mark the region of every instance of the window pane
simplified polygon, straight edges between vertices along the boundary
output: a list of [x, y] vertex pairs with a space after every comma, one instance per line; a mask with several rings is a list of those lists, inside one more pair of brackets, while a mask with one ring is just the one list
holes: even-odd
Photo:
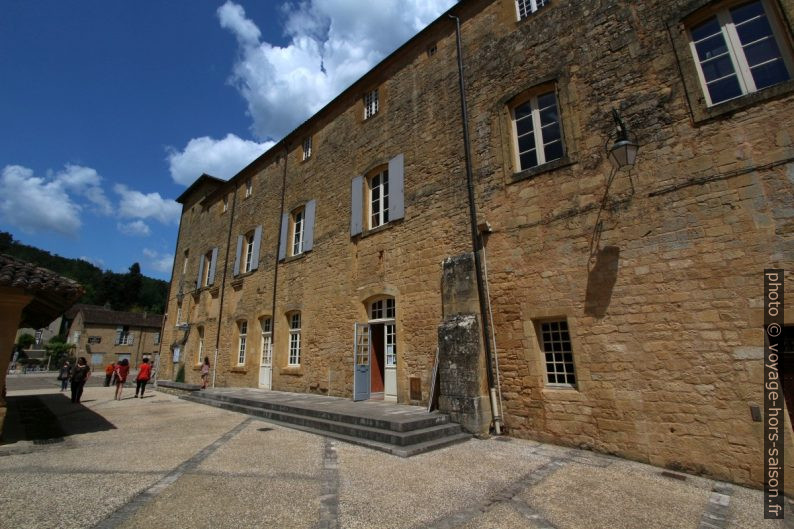
[[764, 37], [772, 35], [772, 30], [766, 17], [762, 16], [740, 24], [736, 23], [736, 29], [741, 42], [744, 45], [754, 42]]
[[738, 24], [749, 19], [760, 15], [764, 15], [764, 11], [760, 0], [757, 0], [740, 6], [735, 7], [731, 9], [731, 15], [735, 23]]
[[559, 120], [556, 103], [554, 103], [550, 106], [540, 107], [540, 115], [541, 125], [544, 126], [557, 122]]
[[533, 150], [527, 152], [520, 155], [520, 160], [521, 170], [533, 167], [538, 165], [537, 160], [536, 152]]
[[520, 153], [530, 150], [535, 148], [535, 142], [533, 134], [527, 134], [518, 138], [518, 148]]
[[556, 107], [556, 98], [554, 92], [549, 92], [538, 96], [538, 108], [542, 109], [553, 106]]
[[561, 133], [560, 126], [558, 122], [553, 123], [543, 127], [542, 129], [543, 143], [550, 143], [557, 140], [561, 139]]
[[713, 17], [705, 22], [695, 27], [691, 30], [692, 36], [694, 41], [699, 41], [720, 32], [720, 26], [716, 17]]
[[530, 118], [525, 118], [516, 122], [516, 131], [519, 136], [530, 134], [533, 132], [533, 120]]
[[776, 42], [771, 38], [766, 38], [766, 39], [756, 42], [744, 48], [746, 58], [751, 68], [752, 67], [760, 64], [780, 57], [780, 53]]
[[545, 146], [544, 150], [546, 162], [548, 162], [562, 158], [563, 154], [562, 142], [558, 140]]
[[767, 87], [790, 79], [790, 76], [781, 58], [777, 60], [751, 69], [751, 70], [757, 89], [762, 89]]
[[707, 82], [713, 81], [736, 73], [729, 55], [726, 54], [721, 57], [704, 62], [701, 65], [704, 77]]
[[726, 78], [708, 85], [709, 92], [713, 104], [728, 100], [738, 96], [742, 94], [741, 88], [735, 75]]
[[531, 115], [531, 107], [530, 103], [525, 103], [515, 108], [515, 119], [518, 121], [526, 117]]
[[703, 61], [726, 54], [728, 50], [723, 33], [718, 33], [718, 34], [702, 41], [697, 42], [695, 46], [698, 54], [698, 58]]

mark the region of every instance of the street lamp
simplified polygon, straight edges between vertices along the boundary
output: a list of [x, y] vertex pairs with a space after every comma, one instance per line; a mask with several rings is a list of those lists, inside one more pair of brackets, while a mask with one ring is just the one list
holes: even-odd
[[609, 159], [615, 169], [618, 170], [625, 166], [633, 166], [635, 162], [639, 146], [636, 141], [636, 136], [631, 134], [616, 109], [612, 109], [612, 114], [616, 127], [615, 140], [612, 146], [607, 149]]

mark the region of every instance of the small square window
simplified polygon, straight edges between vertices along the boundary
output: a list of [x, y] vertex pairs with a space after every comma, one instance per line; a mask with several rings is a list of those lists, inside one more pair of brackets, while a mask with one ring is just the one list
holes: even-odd
[[368, 119], [372, 117], [377, 113], [379, 109], [379, 105], [378, 90], [376, 89], [368, 92], [364, 95], [364, 120]]
[[245, 197], [247, 198], [251, 196], [253, 187], [252, 178], [251, 180], [250, 178], [246, 180], [245, 187]]
[[521, 20], [529, 16], [550, 3], [550, 0], [516, 0], [516, 7], [517, 11], [518, 19]]
[[437, 52], [437, 44], [435, 43], [427, 47], [427, 56], [430, 57], [434, 56]]
[[224, 213], [228, 211], [228, 195], [224, 195], [222, 201], [222, 213]]
[[310, 136], [305, 138], [303, 142], [302, 156], [302, 160], [305, 161], [311, 157], [312, 153], [312, 137]]

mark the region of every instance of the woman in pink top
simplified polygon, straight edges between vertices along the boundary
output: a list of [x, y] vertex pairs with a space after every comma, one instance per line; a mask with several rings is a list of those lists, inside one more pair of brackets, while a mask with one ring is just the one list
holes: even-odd
[[120, 361], [117, 365], [115, 370], [116, 376], [116, 387], [115, 400], [121, 400], [122, 390], [129, 372], [129, 361], [125, 358]]
[[201, 373], [202, 385], [201, 390], [206, 389], [208, 381], [210, 368], [210, 364], [208, 356], [205, 356], [203, 364], [201, 368]]

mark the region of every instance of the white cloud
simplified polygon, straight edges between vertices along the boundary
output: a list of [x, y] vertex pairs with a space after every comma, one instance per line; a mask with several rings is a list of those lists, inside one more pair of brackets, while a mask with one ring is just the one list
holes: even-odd
[[164, 224], [177, 223], [181, 213], [181, 206], [173, 200], [162, 198], [159, 193], [151, 193], [145, 194], [139, 191], [132, 190], [122, 184], [116, 184], [113, 189], [120, 197], [118, 208], [118, 213], [121, 218], [144, 219], [154, 219]]
[[57, 179], [47, 179], [35, 176], [31, 169], [16, 165], [10, 165], [3, 168], [0, 178], [0, 216], [4, 221], [17, 227], [27, 233], [43, 231], [52, 231], [74, 237], [82, 225], [80, 217], [81, 207], [73, 201], [65, 189], [65, 183]]
[[112, 208], [110, 202], [105, 195], [101, 186], [102, 178], [93, 168], [69, 164], [67, 164], [64, 169], [55, 174], [55, 181], [60, 182], [64, 188], [87, 199], [95, 206], [98, 213], [108, 215], [112, 214]]
[[175, 255], [166, 253], [162, 254], [154, 250], [147, 248], [143, 248], [143, 254], [147, 259], [147, 266], [152, 269], [165, 274], [170, 274], [172, 270]]
[[281, 138], [314, 113], [365, 73], [378, 62], [454, 4], [453, 0], [310, 0], [296, 4], [286, 4], [284, 8], [287, 19], [285, 29], [292, 42], [283, 48], [260, 41], [260, 32], [253, 21], [247, 18], [242, 7], [229, 0], [217, 10], [221, 26], [236, 36], [239, 47], [239, 56], [230, 80], [245, 99], [253, 122], [252, 129], [257, 137], [267, 139]]
[[189, 185], [203, 173], [225, 179], [229, 179], [272, 146], [274, 142], [259, 143], [242, 139], [232, 134], [228, 134], [225, 138], [218, 140], [208, 137], [192, 138], [181, 152], [169, 148], [168, 160], [172, 177], [175, 182], [185, 185]]
[[98, 258], [92, 258], [85, 256], [80, 256], [79, 259], [85, 261], [98, 267], [99, 268], [104, 268], [105, 264], [105, 260]]
[[146, 223], [141, 220], [137, 220], [127, 223], [117, 223], [117, 229], [122, 233], [126, 235], [135, 236], [143, 236], [141, 237], [149, 236], [151, 232], [149, 227]]

